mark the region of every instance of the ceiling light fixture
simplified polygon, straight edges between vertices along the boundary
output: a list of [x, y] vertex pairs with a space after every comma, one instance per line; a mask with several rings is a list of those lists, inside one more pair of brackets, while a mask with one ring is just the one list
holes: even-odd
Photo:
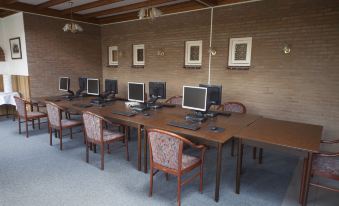
[[139, 19], [145, 19], [149, 18], [153, 20], [154, 18], [159, 17], [162, 15], [162, 11], [154, 7], [150, 8], [141, 8], [139, 11], [138, 15]]
[[75, 33], [84, 31], [83, 30], [83, 29], [79, 24], [75, 23], [74, 24], [73, 17], [73, 12], [72, 10], [73, 2], [69, 2], [70, 8], [71, 10], [70, 15], [71, 13], [71, 22], [65, 24], [64, 28], [63, 26], [63, 31], [66, 32], [70, 32]]

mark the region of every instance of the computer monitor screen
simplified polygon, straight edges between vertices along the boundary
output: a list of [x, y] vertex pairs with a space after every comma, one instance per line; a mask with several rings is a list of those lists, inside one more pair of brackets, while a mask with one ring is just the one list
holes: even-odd
[[106, 79], [105, 82], [105, 93], [111, 92], [110, 93], [118, 94], [118, 89], [117, 80]]
[[68, 77], [60, 77], [59, 80], [59, 90], [62, 91], [67, 91], [69, 90], [70, 82], [70, 78]]
[[166, 82], [149, 82], [149, 94], [150, 98], [153, 98], [166, 99]]
[[145, 84], [144, 83], [140, 83], [128, 82], [128, 100], [130, 101], [134, 101], [143, 103], [144, 101], [145, 88]]
[[201, 87], [187, 86], [183, 86], [183, 96], [182, 107], [184, 108], [201, 111], [206, 111], [207, 95], [207, 88]]
[[80, 77], [79, 80], [79, 90], [83, 91], [87, 89], [87, 78], [83, 77]]
[[100, 93], [99, 79], [95, 79], [89, 78], [87, 80], [87, 94], [94, 95], [99, 95]]
[[199, 84], [199, 87], [206, 87], [207, 89], [207, 103], [211, 105], [220, 105], [222, 100], [222, 86], [220, 85], [215, 85], [203, 84]]

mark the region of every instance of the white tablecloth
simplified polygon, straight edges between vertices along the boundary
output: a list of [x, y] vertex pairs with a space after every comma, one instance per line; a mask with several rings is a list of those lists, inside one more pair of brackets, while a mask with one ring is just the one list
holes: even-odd
[[7, 104], [16, 106], [15, 99], [14, 101], [14, 96], [20, 97], [18, 96], [20, 95], [16, 92], [10, 92], [8, 93], [0, 92], [0, 105], [2, 105]]

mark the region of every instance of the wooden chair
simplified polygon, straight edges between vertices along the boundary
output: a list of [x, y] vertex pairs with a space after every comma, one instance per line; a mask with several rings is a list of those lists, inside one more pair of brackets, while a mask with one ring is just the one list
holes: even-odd
[[63, 134], [63, 129], [69, 129], [70, 131], [70, 137], [72, 140], [72, 133], [73, 135], [72, 128], [74, 127], [83, 125], [82, 124], [82, 122], [78, 120], [64, 119], [62, 119], [62, 111], [65, 110], [61, 107], [52, 102], [46, 102], [46, 107], [48, 115], [48, 120], [50, 139], [50, 144], [52, 147], [52, 129], [59, 131], [60, 146], [60, 150], [64, 149], [63, 148], [62, 142]]
[[[149, 196], [152, 196], [153, 188], [153, 176], [160, 170], [166, 173], [166, 177], [168, 180], [168, 174], [171, 174], [177, 176], [178, 185], [177, 186], [177, 202], [179, 206], [180, 206], [181, 188], [184, 185], [190, 182], [195, 178], [199, 176], [200, 178], [200, 185], [199, 189], [202, 193], [203, 185], [203, 170], [204, 156], [206, 147], [202, 145], [195, 145], [190, 141], [176, 134], [156, 129], [150, 129], [147, 131], [149, 144], [150, 154], [150, 185]], [[200, 150], [200, 157], [196, 157], [184, 154], [183, 153], [183, 147], [184, 143], [189, 145], [192, 147]], [[200, 171], [191, 178], [184, 181], [182, 181], [182, 175], [189, 172], [198, 167], [200, 167]], [[154, 169], [158, 171], [154, 173]]]
[[[239, 102], [225, 102], [216, 109], [221, 110], [229, 112], [233, 112], [245, 114], [247, 111], [245, 105]], [[263, 150], [261, 147], [259, 150], [259, 161], [260, 165], [262, 162]], [[232, 140], [231, 155], [234, 156], [234, 148], [235, 142], [234, 137]], [[257, 149], [255, 146], [253, 149], [253, 159], [256, 159]]]
[[118, 141], [124, 141], [126, 148], [126, 158], [128, 162], [129, 160], [128, 143], [128, 139], [126, 134], [127, 128], [126, 126], [125, 129], [125, 134], [123, 133], [111, 131], [107, 129], [104, 128], [104, 125], [109, 124], [115, 126], [115, 124], [113, 124], [108, 120], [103, 117], [88, 111], [87, 111], [83, 113], [84, 128], [85, 126], [84, 133], [86, 141], [86, 161], [88, 164], [89, 160], [89, 147], [93, 144], [97, 145], [97, 144], [101, 146], [101, 170], [104, 170], [104, 148], [105, 144], [109, 145], [111, 143]]
[[[28, 138], [29, 135], [28, 130], [28, 121], [31, 121], [33, 129], [35, 128], [34, 120], [38, 119], [38, 126], [40, 130], [40, 119], [48, 116], [47, 115], [47, 114], [37, 111], [35, 112], [33, 111], [33, 107], [31, 107], [31, 111], [27, 111], [27, 105], [32, 105], [31, 103], [27, 101], [22, 98], [18, 97], [14, 97], [16, 103], [17, 111], [18, 122], [19, 130], [20, 135], [21, 133], [21, 123], [25, 122], [26, 132], [26, 137]], [[25, 121], [21, 121], [22, 118]]]
[[[320, 152], [313, 155], [311, 169], [311, 178], [310, 182], [306, 183], [306, 174], [305, 167], [307, 163], [307, 162], [306, 158], [304, 161], [304, 165], [301, 185], [299, 202], [302, 203], [305, 197], [307, 202], [308, 193], [309, 189], [308, 190], [309, 186], [320, 187], [318, 188], [326, 189], [332, 191], [339, 192], [339, 188], [335, 188], [311, 181], [314, 176], [317, 176], [338, 181], [339, 181], [339, 152], [335, 153], [324, 152]], [[339, 139], [337, 140], [322, 140], [321, 143], [331, 145], [335, 144], [339, 144]], [[304, 185], [307, 184], [306, 186]]]
[[165, 103], [172, 104], [181, 105], [182, 103], [182, 96], [175, 96], [171, 97], [165, 101]]

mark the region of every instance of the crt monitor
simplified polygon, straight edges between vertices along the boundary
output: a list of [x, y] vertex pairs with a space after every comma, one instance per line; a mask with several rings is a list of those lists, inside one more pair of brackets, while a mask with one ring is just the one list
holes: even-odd
[[68, 77], [60, 77], [59, 80], [59, 90], [62, 91], [69, 91], [70, 82], [70, 78]]
[[200, 111], [206, 111], [207, 99], [207, 88], [203, 87], [187, 86], [183, 86], [183, 97], [182, 106], [183, 108], [195, 110]]
[[149, 82], [149, 94], [150, 98], [165, 99], [166, 99], [166, 82]]
[[199, 87], [206, 87], [207, 89], [207, 103], [210, 105], [221, 105], [222, 97], [222, 86], [220, 85], [215, 85], [203, 84], [199, 84]]
[[87, 94], [94, 95], [99, 95], [100, 93], [99, 79], [87, 78]]
[[105, 93], [109, 93], [118, 94], [118, 87], [117, 80], [105, 79]]
[[144, 103], [145, 99], [144, 100], [145, 94], [145, 84], [143, 83], [128, 82], [128, 100], [131, 101], [139, 102]]

